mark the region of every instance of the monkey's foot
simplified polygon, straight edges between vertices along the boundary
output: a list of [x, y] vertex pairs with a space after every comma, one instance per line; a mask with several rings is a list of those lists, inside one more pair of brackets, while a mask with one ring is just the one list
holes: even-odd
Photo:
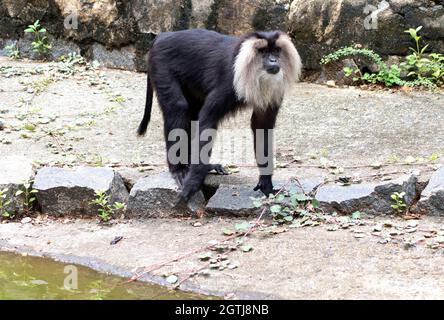
[[229, 175], [229, 172], [220, 164], [210, 164], [209, 168], [209, 172], [213, 170], [215, 171], [217, 175]]
[[181, 167], [170, 171], [177, 185], [181, 188], [183, 187], [183, 183], [185, 178], [188, 173], [189, 169], [188, 167]]
[[259, 181], [257, 185], [253, 190], [256, 191], [260, 190], [265, 195], [268, 197], [270, 194], [274, 194], [276, 192], [275, 191], [272, 184], [271, 177], [272, 176], [260, 176]]
[[182, 212], [188, 212], [189, 210], [188, 205], [188, 201], [181, 196], [179, 196], [174, 206], [174, 209], [178, 210]]

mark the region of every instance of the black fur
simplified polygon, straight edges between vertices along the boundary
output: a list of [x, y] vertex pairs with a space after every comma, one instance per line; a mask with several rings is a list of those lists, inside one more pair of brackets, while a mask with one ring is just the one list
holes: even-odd
[[[242, 43], [246, 38], [253, 36], [266, 39], [271, 45], [278, 37], [276, 32], [257, 33], [242, 37], [227, 36], [212, 31], [202, 30], [186, 30], [184, 31], [163, 33], [158, 36], [149, 55], [149, 69], [147, 98], [144, 116], [138, 130], [139, 135], [144, 134], [150, 119], [153, 91], [155, 89], [164, 120], [164, 130], [168, 151], [177, 141], [168, 141], [168, 135], [171, 130], [177, 128], [185, 129], [191, 137], [190, 124], [192, 120], [199, 120], [200, 131], [210, 128], [216, 129], [223, 118], [245, 106], [245, 102], [238, 99], [233, 86], [234, 73], [233, 66], [236, 57]], [[209, 170], [214, 169], [219, 166], [202, 163], [189, 165], [185, 163], [173, 164], [169, 163], [169, 169], [182, 189], [181, 195], [184, 200], [188, 201], [192, 195], [200, 189]], [[279, 106], [271, 106], [266, 112], [254, 111], [251, 123], [252, 130], [274, 128]], [[269, 195], [273, 190], [271, 175], [261, 175], [256, 188]], [[200, 142], [200, 147], [205, 146], [207, 142]], [[269, 145], [265, 145], [265, 149], [268, 154]]]

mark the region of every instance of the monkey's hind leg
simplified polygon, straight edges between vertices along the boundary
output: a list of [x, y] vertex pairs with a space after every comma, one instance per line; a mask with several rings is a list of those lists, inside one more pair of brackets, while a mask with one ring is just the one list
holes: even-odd
[[189, 171], [190, 158], [189, 153], [191, 134], [191, 116], [188, 103], [183, 94], [179, 84], [172, 77], [168, 87], [164, 86], [162, 90], [158, 90], [157, 95], [164, 117], [164, 132], [167, 150], [167, 159], [169, 170], [179, 187], [182, 188], [184, 180]]

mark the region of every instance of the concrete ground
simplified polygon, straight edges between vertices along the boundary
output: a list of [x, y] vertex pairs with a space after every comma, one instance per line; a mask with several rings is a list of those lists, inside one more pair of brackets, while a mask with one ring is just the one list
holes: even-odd
[[[146, 76], [142, 74], [102, 69], [94, 71], [78, 69], [74, 75], [62, 76], [54, 64], [16, 61], [0, 58], [0, 119], [5, 129], [0, 131], [0, 155], [23, 155], [41, 164], [72, 165], [83, 164], [96, 165], [133, 166], [146, 175], [147, 165], [155, 172], [166, 169], [161, 116], [157, 104], [153, 108], [152, 120], [145, 138], [137, 138], [135, 132], [143, 112]], [[433, 231], [436, 236], [444, 223], [442, 219], [423, 217], [416, 232], [394, 236], [388, 244], [380, 244], [380, 236], [371, 235], [374, 220], [366, 220], [363, 238], [350, 230], [327, 231], [327, 225], [297, 229], [273, 236], [254, 233], [247, 242], [254, 248], [250, 253], [232, 252], [229, 258], [239, 263], [239, 268], [229, 271], [212, 271], [210, 277], [195, 277], [187, 283], [205, 291], [223, 294], [234, 292], [237, 297], [292, 298], [302, 299], [337, 298], [416, 298], [444, 299], [444, 284], [442, 280], [443, 251], [441, 245], [431, 250], [422, 237]], [[443, 162], [444, 150], [444, 95], [440, 93], [396, 91], [367, 91], [354, 88], [331, 88], [302, 82], [289, 92], [278, 121], [276, 135], [277, 160], [280, 167], [276, 171], [277, 178], [295, 177], [358, 175], [372, 180], [380, 174], [396, 175], [416, 169], [429, 173]], [[192, 226], [197, 221], [163, 220], [135, 221], [120, 221], [108, 227], [98, 225], [96, 221], [77, 220], [73, 221], [34, 220], [33, 224], [9, 223], [0, 225], [0, 248], [56, 256], [61, 254], [68, 260], [83, 256], [93, 268], [107, 270], [105, 264], [126, 271], [160, 262], [205, 245], [211, 240], [223, 239], [222, 228], [235, 225], [236, 220], [201, 219], [202, 226]], [[250, 115], [246, 112], [224, 123], [214, 153], [214, 161], [239, 166], [239, 172], [235, 174], [251, 182], [256, 176], [248, 124]], [[201, 264], [195, 256], [156, 272], [180, 273]], [[108, 244], [116, 236], [125, 236], [115, 247]], [[396, 224], [403, 225], [408, 221], [392, 219]]]
[[[261, 232], [255, 232], [244, 241], [254, 249], [246, 254], [238, 250], [228, 254], [228, 259], [239, 266], [236, 270], [211, 270], [208, 276], [196, 276], [185, 283], [183, 288], [206, 293], [228, 296], [233, 293], [235, 298], [278, 299], [444, 299], [443, 265], [444, 261], [443, 246], [431, 250], [427, 245], [429, 238], [423, 237], [439, 231], [444, 225], [444, 219], [429, 218], [419, 222], [416, 231], [410, 232], [405, 227], [410, 222], [399, 219], [391, 219], [392, 226], [383, 228], [381, 235], [372, 235], [375, 225], [382, 223], [381, 219], [363, 219], [365, 225], [352, 227], [346, 230], [328, 231], [327, 225], [289, 230], [281, 234], [271, 235]], [[204, 219], [196, 226], [196, 221], [160, 220], [120, 222], [110, 226], [100, 226], [94, 221], [77, 220], [71, 221], [53, 221], [43, 219], [34, 224], [9, 223], [0, 225], [0, 249], [33, 254], [43, 254], [70, 263], [81, 263], [102, 271], [115, 272], [128, 276], [137, 268], [164, 262], [207, 245], [213, 240], [221, 240], [225, 238], [221, 231], [225, 228], [232, 228], [237, 221], [232, 220]], [[202, 268], [206, 263], [199, 261], [199, 253], [153, 272], [157, 277], [150, 277], [151, 281], [159, 281], [160, 276], [175, 274], [182, 280], [190, 270]], [[112, 247], [109, 242], [117, 236], [124, 236], [123, 240]], [[379, 242], [393, 233], [391, 242], [384, 244]]]
[[[159, 170], [165, 170], [165, 150], [162, 130], [163, 122], [157, 103], [153, 106], [152, 119], [145, 138], [136, 137], [135, 131], [142, 117], [145, 102], [146, 74], [103, 69], [97, 71], [79, 70], [74, 75], [62, 76], [54, 65], [34, 62], [17, 62], [0, 57], [0, 118], [7, 130], [0, 131], [0, 154], [23, 155], [41, 163], [78, 164], [137, 166], [144, 162]], [[338, 167], [340, 174], [366, 175], [375, 172], [368, 167], [376, 163], [388, 164], [386, 172], [410, 169], [416, 164], [423, 168], [432, 163], [443, 162], [441, 158], [434, 161], [430, 160], [444, 155], [444, 111], [444, 93], [414, 92], [365, 91], [355, 88], [331, 88], [314, 84], [300, 83], [288, 94], [278, 120], [276, 132], [276, 151], [278, 165], [286, 168], [276, 170], [277, 177], [327, 175], [333, 170], [318, 167]], [[240, 174], [248, 176], [256, 175], [251, 134], [249, 128], [249, 110], [224, 123], [219, 133], [213, 156], [214, 162], [239, 165]], [[298, 162], [285, 167], [292, 159]], [[33, 75], [36, 69], [43, 71]], [[401, 165], [407, 161], [410, 167]]]

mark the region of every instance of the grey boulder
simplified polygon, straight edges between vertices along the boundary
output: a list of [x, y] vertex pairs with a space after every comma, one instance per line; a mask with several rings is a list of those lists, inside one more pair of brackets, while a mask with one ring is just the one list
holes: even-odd
[[127, 208], [127, 216], [141, 218], [164, 218], [174, 216], [187, 215], [195, 213], [200, 209], [204, 209], [205, 199], [203, 193], [200, 191], [194, 195], [187, 205], [179, 202], [180, 191], [175, 181], [172, 177], [169, 172], [164, 172], [156, 175], [152, 175], [138, 180], [131, 190]]
[[252, 198], [260, 198], [264, 195], [259, 191], [253, 191], [253, 185], [227, 185], [221, 184], [215, 194], [209, 201], [206, 207], [207, 211], [211, 213], [232, 215], [237, 216], [242, 216], [251, 215], [257, 213], [258, 209], [254, 207]]
[[439, 168], [431, 177], [428, 184], [421, 194], [421, 197], [417, 205], [416, 210], [423, 213], [430, 215], [437, 216], [444, 216], [444, 167]]
[[[258, 191], [253, 191], [254, 184], [248, 185], [231, 185], [221, 184], [217, 190], [213, 197], [211, 197], [206, 207], [208, 212], [216, 214], [225, 214], [235, 216], [245, 216], [257, 214], [261, 211], [254, 206], [254, 199], [262, 198], [264, 196], [262, 192]], [[291, 183], [277, 182], [273, 185], [276, 190], [284, 187], [292, 193], [309, 193], [317, 186], [325, 180], [322, 178], [312, 178], [314, 179], [301, 180], [300, 184], [293, 182]]]
[[321, 208], [325, 211], [333, 212], [333, 211], [344, 214], [350, 214], [357, 211], [361, 211], [371, 214], [391, 214], [395, 213], [394, 209], [391, 207], [394, 203], [390, 196], [395, 192], [405, 192], [404, 200], [407, 206], [411, 205], [417, 196], [417, 189], [416, 185], [418, 178], [414, 175], [402, 177], [398, 179], [379, 183], [375, 182], [371, 183], [353, 184], [349, 186], [329, 185], [324, 186], [319, 189], [316, 195], [316, 199], [321, 202]]
[[23, 190], [24, 184], [31, 181], [34, 175], [34, 170], [30, 161], [23, 157], [10, 156], [0, 159], [0, 191], [4, 191], [4, 199], [1, 199], [3, 203], [10, 202], [1, 209], [0, 215], [6, 212], [18, 214], [23, 212], [24, 208], [24, 200], [23, 195], [17, 196], [15, 195], [18, 190]]
[[98, 207], [91, 203], [96, 197], [95, 192], [102, 191], [109, 195], [109, 205], [118, 202], [127, 202], [128, 196], [128, 192], [120, 175], [109, 168], [78, 167], [74, 169], [70, 169], [51, 167], [46, 167], [38, 170], [33, 187], [38, 191], [37, 196], [37, 200], [41, 207], [42, 212], [47, 214], [58, 215], [78, 214], [85, 215], [96, 215]]

